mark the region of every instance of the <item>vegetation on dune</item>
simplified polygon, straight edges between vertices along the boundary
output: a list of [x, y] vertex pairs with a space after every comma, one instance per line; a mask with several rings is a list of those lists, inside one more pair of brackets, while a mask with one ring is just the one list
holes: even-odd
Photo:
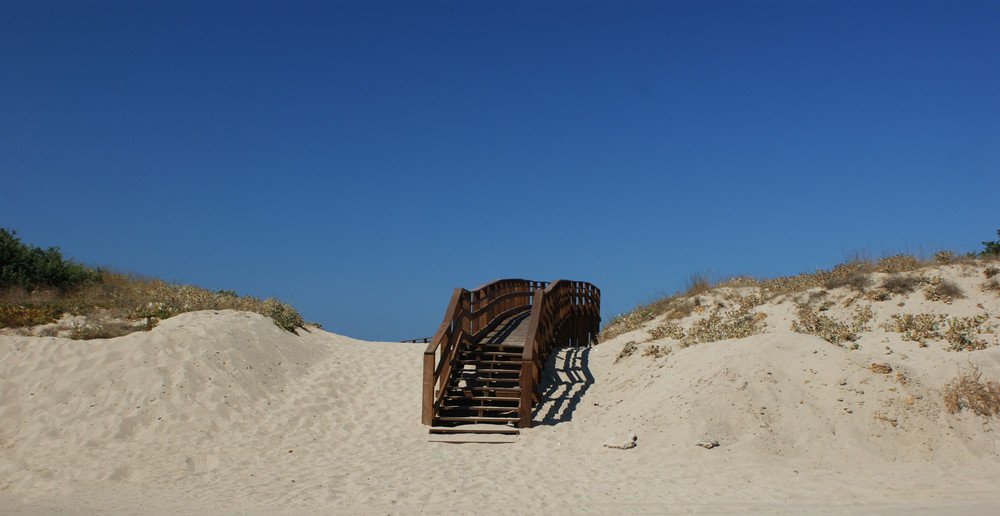
[[44, 288], [56, 289], [63, 292], [74, 289], [86, 283], [97, 283], [102, 279], [99, 271], [92, 270], [74, 262], [63, 258], [59, 249], [53, 246], [47, 250], [23, 244], [16, 235], [16, 231], [0, 228], [0, 288], [18, 288], [29, 290]]
[[974, 365], [943, 387], [942, 393], [946, 409], [951, 413], [955, 413], [965, 409], [969, 409], [978, 415], [987, 417], [1000, 415], [1000, 383], [992, 380], [982, 380], [981, 371]]
[[[707, 285], [703, 276], [693, 276], [686, 291], [653, 302], [645, 306], [640, 306], [631, 312], [614, 317], [602, 329], [600, 339], [605, 340], [639, 328], [646, 322], [662, 316], [668, 321], [681, 319], [694, 311], [700, 302], [698, 296], [710, 289], [725, 288], [735, 292], [744, 289], [753, 290], [752, 294], [743, 298], [752, 299], [755, 306], [785, 295], [800, 293], [815, 288], [828, 289], [844, 287], [863, 293], [871, 284], [870, 274], [876, 272], [895, 274], [914, 271], [928, 263], [915, 257], [900, 254], [879, 259], [874, 261], [857, 257], [846, 263], [839, 264], [830, 270], [819, 270], [815, 272], [772, 278], [760, 278], [749, 276], [734, 276], [713, 285]], [[746, 318], [747, 314], [741, 313], [733, 316]], [[749, 324], [745, 321], [739, 325], [745, 328]], [[733, 299], [742, 298], [736, 294], [732, 294]], [[755, 325], [752, 332], [758, 332]]]
[[[874, 316], [869, 304], [856, 310], [854, 317], [846, 321], [841, 321], [825, 315], [817, 314], [809, 304], [799, 304], [798, 309], [799, 319], [792, 322], [792, 329], [799, 333], [815, 335], [833, 344], [841, 346], [848, 342], [856, 342], [862, 333], [868, 329], [867, 324]], [[857, 348], [855, 343], [851, 348]]]
[[[979, 253], [972, 252], [960, 257], [950, 251], [936, 252], [930, 260], [902, 253], [876, 259], [859, 255], [828, 270], [771, 278], [735, 276], [723, 281], [712, 282], [705, 273], [690, 274], [686, 279], [685, 291], [637, 307], [633, 311], [613, 317], [602, 329], [598, 339], [605, 340], [639, 329], [655, 319], [661, 321], [649, 330], [650, 341], [669, 337], [679, 340], [682, 346], [728, 338], [740, 338], [763, 331], [762, 317], [751, 310], [759, 304], [813, 290], [808, 301], [798, 303], [798, 319], [791, 324], [794, 331], [817, 335], [837, 345], [845, 345], [858, 339], [872, 317], [871, 306], [858, 308], [851, 319], [842, 321], [821, 313], [829, 308], [826, 302], [817, 308], [811, 303], [832, 289], [845, 288], [855, 293], [844, 302], [845, 308], [861, 298], [876, 303], [922, 290], [926, 300], [947, 304], [967, 296], [955, 283], [921, 270], [934, 265], [980, 263], [1000, 258], [1000, 242], [983, 242], [985, 249]], [[978, 318], [932, 321], [921, 316], [892, 322], [892, 331], [904, 333], [904, 339], [923, 343], [928, 338], [947, 339], [952, 350], [980, 349], [985, 344], [974, 336], [982, 330]], [[998, 291], [999, 267], [990, 264], [983, 272], [988, 281], [981, 286], [982, 291]], [[705, 294], [713, 292], [738, 306], [735, 310], [704, 306]], [[687, 331], [678, 322], [693, 313], [706, 313], [707, 317], [695, 321]], [[877, 285], [871, 278], [875, 272], [887, 275]]]
[[[990, 255], [991, 256], [1000, 256], [1000, 240], [995, 241], [983, 241], [984, 249], [980, 254], [982, 256]], [[1000, 228], [997, 231], [997, 236], [1000, 237]]]
[[[92, 269], [63, 258], [57, 247], [46, 250], [23, 244], [16, 236], [16, 232], [0, 228], [0, 327], [21, 327], [52, 323], [65, 315], [87, 315], [101, 312], [110, 315], [98, 323], [73, 328], [73, 338], [107, 338], [125, 334], [143, 328], [151, 328], [155, 321], [190, 311], [231, 309], [254, 312], [270, 317], [280, 327], [291, 332], [305, 324], [302, 318], [293, 308], [272, 298], [262, 300], [248, 296], [239, 296], [232, 290], [211, 291], [197, 287], [167, 283], [158, 279], [100, 269]], [[146, 321], [145, 326], [121, 321]]]

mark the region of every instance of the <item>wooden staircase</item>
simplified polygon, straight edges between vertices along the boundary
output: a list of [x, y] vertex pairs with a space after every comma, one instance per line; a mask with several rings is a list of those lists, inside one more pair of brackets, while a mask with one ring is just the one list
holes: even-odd
[[490, 434], [519, 435], [517, 424], [519, 420], [521, 360], [530, 312], [526, 311], [514, 315], [503, 321], [485, 338], [478, 343], [466, 342], [461, 344], [456, 355], [456, 365], [442, 395], [442, 401], [433, 420], [431, 434]]
[[447, 442], [512, 442], [495, 439], [517, 436], [520, 428], [530, 427], [532, 405], [539, 400], [538, 383], [547, 358], [552, 348], [564, 346], [585, 346], [595, 342], [599, 324], [600, 291], [589, 283], [560, 280], [551, 283], [514, 279], [493, 281], [472, 291], [459, 288], [453, 292], [445, 317], [423, 355], [422, 423], [431, 426], [429, 434]]

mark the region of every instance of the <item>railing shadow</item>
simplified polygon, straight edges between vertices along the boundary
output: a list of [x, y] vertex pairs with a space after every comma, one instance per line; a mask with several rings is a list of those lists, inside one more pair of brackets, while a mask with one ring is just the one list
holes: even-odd
[[488, 338], [483, 340], [481, 343], [486, 344], [496, 344], [503, 343], [506, 338], [526, 319], [531, 315], [530, 309], [523, 312], [510, 317], [503, 322], [498, 328], [494, 330], [494, 334]]
[[542, 390], [540, 401], [534, 409], [531, 426], [552, 426], [571, 420], [573, 413], [581, 401], [585, 393], [595, 381], [589, 369], [589, 361], [590, 347], [565, 347], [552, 351], [540, 382]]

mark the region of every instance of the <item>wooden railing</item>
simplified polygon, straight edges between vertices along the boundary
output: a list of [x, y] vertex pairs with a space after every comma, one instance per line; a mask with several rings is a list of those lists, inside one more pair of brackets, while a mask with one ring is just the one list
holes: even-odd
[[557, 347], [596, 344], [600, 321], [600, 290], [589, 283], [558, 280], [535, 292], [524, 349], [522, 354], [520, 378], [519, 428], [531, 427], [531, 412], [533, 403], [539, 401], [538, 382], [551, 350]]
[[477, 342], [506, 318], [531, 308], [535, 292], [541, 291], [548, 283], [516, 279], [505, 279], [491, 282], [471, 291], [460, 288], [454, 290], [442, 322], [425, 350], [423, 362], [422, 424], [432, 425], [435, 409], [440, 403], [455, 361], [458, 349], [464, 342]]

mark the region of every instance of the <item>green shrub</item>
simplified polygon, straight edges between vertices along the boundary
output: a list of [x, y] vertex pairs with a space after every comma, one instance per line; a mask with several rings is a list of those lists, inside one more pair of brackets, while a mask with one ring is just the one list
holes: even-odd
[[[983, 241], [984, 249], [980, 254], [982, 256], [1000, 256], [1000, 240], [996, 241]], [[998, 237], [1000, 237], [1000, 230], [997, 230]]]
[[31, 290], [48, 287], [66, 291], [73, 289], [87, 282], [100, 281], [100, 273], [63, 258], [58, 248], [52, 247], [47, 250], [23, 244], [16, 235], [16, 231], [0, 228], [0, 287], [9, 288], [13, 287]]

